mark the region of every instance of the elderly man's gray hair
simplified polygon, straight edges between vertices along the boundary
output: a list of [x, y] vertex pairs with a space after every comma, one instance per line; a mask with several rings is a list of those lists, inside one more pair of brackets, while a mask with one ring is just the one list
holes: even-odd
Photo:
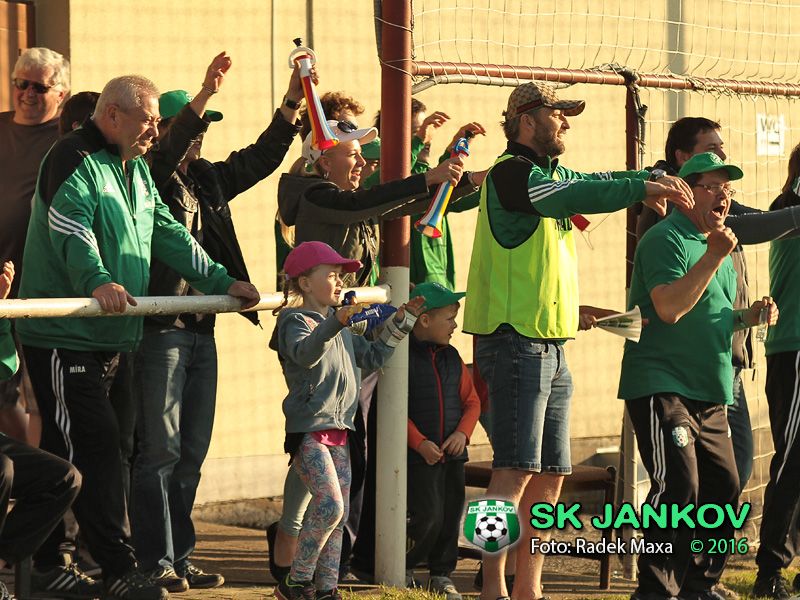
[[12, 78], [16, 78], [19, 72], [39, 68], [45, 69], [48, 68], [53, 69], [49, 81], [43, 81], [44, 84], [56, 87], [65, 92], [69, 92], [70, 88], [70, 65], [68, 60], [61, 54], [48, 48], [42, 47], [27, 48], [21, 53], [16, 62], [12, 74]]
[[127, 75], [112, 79], [106, 84], [99, 97], [94, 111], [94, 115], [102, 115], [108, 105], [114, 104], [125, 110], [130, 110], [142, 106], [145, 98], [155, 97], [157, 101], [160, 94], [155, 84], [147, 78], [139, 75]]

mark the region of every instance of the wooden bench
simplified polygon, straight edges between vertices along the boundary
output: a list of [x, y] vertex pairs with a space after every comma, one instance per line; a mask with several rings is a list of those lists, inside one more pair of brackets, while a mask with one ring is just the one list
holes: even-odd
[[[615, 500], [616, 480], [616, 470], [613, 466], [607, 468], [577, 465], [573, 467], [573, 473], [565, 477], [562, 491], [604, 491], [604, 503], [613, 504]], [[465, 484], [470, 487], [487, 488], [491, 477], [491, 461], [468, 462], [465, 467]], [[584, 553], [580, 554], [572, 553], [571, 555], [581, 558], [600, 560], [600, 589], [606, 590], [610, 588], [611, 573], [610, 554], [604, 553]], [[467, 548], [461, 547], [458, 552], [461, 557], [478, 559], [482, 558], [482, 552], [476, 548]], [[608, 543], [612, 541], [612, 529], [604, 529], [602, 535], [603, 540]]]

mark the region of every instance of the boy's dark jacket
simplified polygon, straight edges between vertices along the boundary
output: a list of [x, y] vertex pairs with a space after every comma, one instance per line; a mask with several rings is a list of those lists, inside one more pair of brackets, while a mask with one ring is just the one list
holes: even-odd
[[[456, 349], [450, 345], [444, 346], [418, 340], [413, 334], [409, 338], [409, 443], [408, 456], [409, 463], [425, 463], [424, 459], [415, 449], [425, 438], [440, 446], [456, 430], [462, 431], [469, 442], [480, 412], [479, 401], [469, 373]], [[468, 460], [466, 448], [460, 456], [445, 455], [445, 460]], [[465, 411], [465, 403], [470, 407]]]

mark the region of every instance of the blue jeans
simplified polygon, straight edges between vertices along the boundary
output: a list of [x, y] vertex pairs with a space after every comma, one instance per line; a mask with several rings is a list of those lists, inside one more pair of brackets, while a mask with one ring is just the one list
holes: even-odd
[[491, 438], [494, 453], [493, 468], [507, 468], [561, 474], [571, 474], [569, 421], [570, 403], [573, 388], [571, 376], [566, 361], [563, 345], [551, 341], [531, 339], [504, 325], [492, 334], [478, 337], [476, 349], [476, 361], [488, 386]]
[[743, 491], [752, 473], [754, 445], [749, 410], [741, 377], [742, 367], [734, 367], [733, 396], [733, 404], [727, 406], [727, 417], [730, 430], [741, 491]]
[[138, 419], [137, 423], [138, 453], [134, 464], [131, 494], [131, 527], [138, 560], [142, 569], [148, 571], [160, 566], [174, 566], [180, 572], [194, 549], [196, 540], [191, 513], [200, 477], [200, 471], [210, 443], [215, 411], [217, 376], [217, 358], [214, 334], [200, 334], [178, 329], [146, 329], [136, 360]]

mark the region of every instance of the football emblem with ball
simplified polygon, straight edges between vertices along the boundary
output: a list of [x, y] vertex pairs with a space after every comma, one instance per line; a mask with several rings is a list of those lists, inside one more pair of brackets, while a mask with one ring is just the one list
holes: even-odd
[[488, 542], [496, 542], [508, 534], [508, 528], [505, 520], [502, 515], [483, 515], [477, 521], [475, 529], [475, 534], [480, 538]]

